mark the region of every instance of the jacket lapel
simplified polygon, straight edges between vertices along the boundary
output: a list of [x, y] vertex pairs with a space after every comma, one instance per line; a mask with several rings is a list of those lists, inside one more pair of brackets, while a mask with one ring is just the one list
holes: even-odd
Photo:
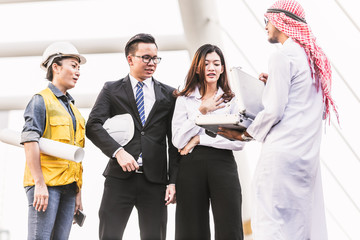
[[129, 76], [127, 76], [124, 83], [126, 83], [125, 84], [124, 88], [127, 95], [127, 98], [129, 102], [129, 106], [130, 105], [133, 112], [132, 114], [137, 121], [139, 123], [134, 125], [138, 126], [142, 126], [141, 120], [139, 115], [135, 100], [135, 98], [132, 87], [131, 82]]

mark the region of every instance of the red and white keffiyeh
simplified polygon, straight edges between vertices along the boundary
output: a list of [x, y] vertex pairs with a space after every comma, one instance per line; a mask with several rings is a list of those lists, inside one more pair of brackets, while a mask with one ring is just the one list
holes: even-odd
[[276, 28], [290, 37], [301, 46], [303, 47], [308, 57], [309, 64], [312, 72], [312, 75], [315, 79], [317, 87], [318, 89], [320, 82], [323, 94], [326, 110], [324, 118], [330, 117], [330, 106], [331, 104], [338, 120], [339, 118], [336, 106], [331, 96], [331, 89], [332, 73], [330, 63], [327, 57], [321, 48], [317, 45], [315, 36], [313, 34], [310, 28], [305, 21], [305, 14], [304, 10], [300, 4], [293, 0], [279, 0], [269, 8], [265, 14], [265, 16]]

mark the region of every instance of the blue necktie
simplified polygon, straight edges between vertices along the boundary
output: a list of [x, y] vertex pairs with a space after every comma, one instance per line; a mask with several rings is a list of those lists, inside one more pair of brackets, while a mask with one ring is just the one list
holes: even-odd
[[137, 87], [136, 94], [136, 103], [140, 118], [142, 124], [144, 127], [145, 121], [145, 116], [144, 99], [143, 89], [144, 83], [142, 82], [138, 82], [136, 86]]
[[[136, 94], [136, 103], [139, 114], [141, 121], [141, 122], [144, 127], [145, 121], [145, 116], [144, 99], [143, 89], [144, 83], [142, 82], [138, 82], [136, 86], [137, 87]], [[139, 165], [142, 166], [142, 153], [140, 153], [138, 161]]]

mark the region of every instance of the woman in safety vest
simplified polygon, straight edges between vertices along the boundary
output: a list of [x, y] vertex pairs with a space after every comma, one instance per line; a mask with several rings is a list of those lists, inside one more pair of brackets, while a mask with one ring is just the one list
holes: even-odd
[[28, 239], [68, 239], [75, 213], [82, 209], [81, 195], [82, 177], [82, 164], [77, 162], [59, 158], [41, 153], [38, 142], [41, 137], [77, 146], [84, 147], [85, 133], [85, 120], [74, 105], [74, 100], [67, 91], [75, 87], [80, 75], [80, 64], [84, 64], [86, 60], [70, 42], [54, 42], [44, 52], [41, 68], [47, 72], [46, 78], [50, 81], [47, 88], [34, 95], [28, 104], [24, 113], [25, 122], [20, 141], [24, 145], [26, 160], [24, 179], [24, 185], [28, 200]]

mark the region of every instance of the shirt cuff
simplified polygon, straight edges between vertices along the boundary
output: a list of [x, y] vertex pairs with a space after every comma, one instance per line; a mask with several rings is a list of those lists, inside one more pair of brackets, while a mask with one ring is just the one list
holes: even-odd
[[[215, 138], [212, 138], [206, 135], [207, 134], [201, 134], [203, 135], [199, 135], [199, 143], [198, 145], [209, 146], [213, 143], [213, 139]], [[211, 138], [211, 141], [208, 140]], [[207, 140], [209, 141], [206, 141]]]
[[39, 141], [41, 137], [38, 132], [33, 131], [29, 131], [27, 132], [22, 132], [21, 135], [21, 140], [20, 144], [22, 144], [22, 145], [26, 142], [39, 142]]
[[123, 149], [123, 147], [119, 147], [114, 153], [112, 156], [114, 158], [116, 158], [116, 155], [118, 152], [119, 151], [122, 149]]

